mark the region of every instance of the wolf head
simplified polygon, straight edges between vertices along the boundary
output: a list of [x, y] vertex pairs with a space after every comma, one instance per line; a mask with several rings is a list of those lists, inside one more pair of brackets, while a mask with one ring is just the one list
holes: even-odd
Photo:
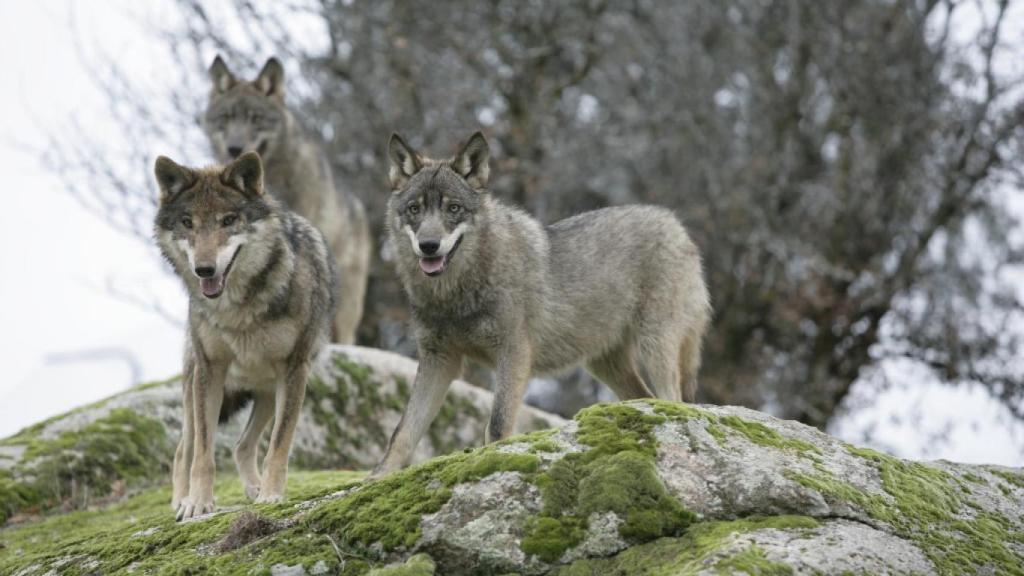
[[269, 159], [277, 151], [290, 122], [284, 101], [284, 70], [279, 60], [270, 57], [256, 78], [252, 82], [240, 80], [230, 71], [221, 57], [217, 55], [209, 70], [209, 75], [212, 84], [208, 106], [203, 121], [203, 127], [210, 141], [215, 155], [220, 162], [230, 162], [245, 152], [256, 151], [265, 159]]
[[479, 218], [485, 207], [486, 186], [489, 174], [489, 147], [482, 134], [477, 131], [453, 158], [445, 160], [433, 160], [416, 153], [396, 134], [392, 134], [388, 147], [390, 166], [389, 171], [392, 193], [389, 202], [389, 216], [392, 237], [400, 259], [416, 263], [420, 271], [428, 277], [435, 277], [450, 273], [449, 269], [458, 266], [459, 251], [472, 252], [475, 246], [474, 232], [478, 231]]
[[262, 162], [256, 153], [248, 152], [224, 168], [193, 169], [182, 166], [163, 156], [155, 161], [155, 176], [161, 192], [156, 220], [156, 236], [160, 248], [190, 289], [209, 299], [218, 298], [224, 291], [249, 241], [259, 233], [260, 226], [272, 213], [272, 201], [264, 194]]

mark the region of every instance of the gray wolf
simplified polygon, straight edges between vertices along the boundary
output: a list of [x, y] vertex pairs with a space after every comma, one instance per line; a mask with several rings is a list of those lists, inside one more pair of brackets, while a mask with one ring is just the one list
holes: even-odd
[[585, 212], [545, 227], [523, 211], [501, 203], [488, 192], [489, 148], [482, 134], [475, 133], [454, 157], [442, 161], [422, 156], [393, 134], [389, 143], [391, 195], [387, 207], [387, 224], [399, 275], [411, 305], [420, 363], [410, 400], [375, 476], [406, 466], [413, 449], [437, 413], [451, 380], [459, 376], [466, 356], [496, 368], [494, 404], [485, 441], [509, 436], [530, 374], [556, 373], [581, 362], [622, 399], [649, 397], [692, 401], [696, 390], [702, 340], [711, 312], [699, 252], [676, 217], [668, 210], [652, 206], [625, 206]]
[[[213, 511], [214, 435], [220, 414], [240, 407], [239, 395], [251, 395], [253, 406], [247, 425], [234, 450], [234, 458], [247, 495], [260, 503], [282, 500], [292, 439], [301, 408], [311, 362], [328, 339], [335, 303], [336, 282], [333, 260], [322, 234], [307, 221], [284, 207], [264, 190], [262, 161], [255, 152], [247, 152], [225, 167], [188, 169], [163, 156], [157, 159], [154, 172], [161, 192], [155, 227], [156, 243], [188, 290], [189, 308], [183, 378], [184, 429], [174, 458], [172, 506], [181, 520]], [[272, 416], [274, 423], [262, 474], [256, 469], [259, 439]]]
[[293, 210], [308, 220], [325, 235], [336, 260], [339, 277], [339, 303], [333, 325], [333, 341], [354, 344], [357, 327], [362, 317], [372, 243], [364, 206], [355, 196], [339, 192], [335, 187], [331, 168], [315, 139], [305, 134], [285, 103], [284, 68], [276, 58], [270, 58], [253, 82], [238, 79], [218, 55], [208, 71], [212, 84], [207, 108], [202, 124], [218, 162], [228, 163], [247, 151], [257, 151], [263, 160], [268, 189]]

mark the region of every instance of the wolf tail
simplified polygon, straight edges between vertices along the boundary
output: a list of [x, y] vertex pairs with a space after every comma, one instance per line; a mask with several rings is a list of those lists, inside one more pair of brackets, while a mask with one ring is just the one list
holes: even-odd
[[224, 397], [219, 414], [219, 423], [224, 424], [234, 415], [246, 407], [253, 399], [253, 393], [248, 390], [237, 390], [235, 391], [225, 391]]

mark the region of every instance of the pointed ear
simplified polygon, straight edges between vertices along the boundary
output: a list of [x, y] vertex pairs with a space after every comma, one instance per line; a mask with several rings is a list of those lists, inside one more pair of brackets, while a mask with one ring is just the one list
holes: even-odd
[[478, 131], [474, 133], [454, 158], [452, 162], [452, 168], [458, 173], [475, 189], [481, 189], [486, 187], [489, 176], [489, 147], [482, 133]]
[[254, 83], [258, 89], [268, 96], [278, 97], [283, 99], [284, 95], [284, 68], [280, 61], [275, 57], [269, 58], [257, 77]]
[[154, 168], [154, 172], [160, 191], [160, 202], [163, 203], [170, 199], [188, 187], [194, 182], [195, 176], [191, 170], [176, 163], [170, 159], [164, 156], [159, 156], [156, 160]]
[[389, 178], [393, 190], [398, 190], [414, 175], [422, 168], [422, 163], [418, 154], [407, 145], [397, 133], [392, 133], [388, 144], [389, 168]]
[[209, 76], [212, 83], [212, 89], [214, 93], [222, 93], [226, 91], [236, 84], [237, 80], [219, 54], [214, 60], [209, 69]]
[[243, 154], [225, 168], [221, 176], [221, 181], [225, 184], [236, 188], [245, 194], [254, 197], [260, 196], [264, 193], [263, 180], [263, 169], [262, 162], [258, 154], [252, 151]]

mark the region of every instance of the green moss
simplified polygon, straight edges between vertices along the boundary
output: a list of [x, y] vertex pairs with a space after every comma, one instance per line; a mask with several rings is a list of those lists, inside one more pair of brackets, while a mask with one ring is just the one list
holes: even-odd
[[717, 574], [725, 575], [744, 574], [762, 576], [790, 576], [793, 572], [791, 567], [783, 563], [768, 560], [763, 549], [756, 546], [751, 546], [737, 554], [726, 558], [716, 563], [713, 568]]
[[634, 576], [692, 576], [711, 567], [719, 574], [788, 574], [784, 565], [767, 559], [761, 549], [750, 547], [731, 554], [724, 552], [734, 535], [766, 529], [801, 531], [814, 530], [820, 525], [815, 519], [801, 516], [755, 517], [732, 521], [704, 522], [692, 525], [681, 538], [662, 538], [649, 543], [632, 547], [611, 558], [580, 560], [553, 572], [559, 576], [607, 576], [627, 574]]
[[520, 547], [525, 553], [535, 555], [545, 562], [553, 563], [557, 561], [564, 553], [568, 549], [582, 542], [586, 532], [585, 522], [578, 517], [555, 518], [544, 516], [530, 518], [525, 527], [525, 534]]
[[536, 452], [546, 453], [557, 452], [559, 448], [558, 444], [552, 441], [548, 440], [542, 440], [533, 443], [531, 447], [531, 451]]
[[989, 468], [988, 471], [1018, 488], [1024, 488], [1024, 474], [1017, 473], [997, 468]]
[[156, 478], [163, 478], [168, 470], [172, 449], [162, 422], [138, 414], [128, 409], [115, 409], [106, 416], [94, 421], [77, 431], [66, 431], [52, 439], [23, 436], [25, 450], [14, 469], [0, 474], [0, 519], [5, 520], [16, 511], [28, 508], [45, 508], [59, 504], [75, 507], [84, 507], [111, 494], [115, 488], [123, 490]]
[[782, 449], [791, 449], [800, 452], [809, 452], [820, 453], [820, 449], [809, 443], [797, 439], [784, 437], [774, 430], [760, 423], [749, 421], [733, 416], [726, 416], [719, 419], [720, 423], [736, 431], [755, 444]]
[[420, 516], [438, 511], [451, 497], [451, 490], [456, 484], [477, 480], [499, 471], [514, 471], [529, 474], [538, 470], [541, 461], [532, 454], [505, 454], [490, 446], [476, 451], [443, 456], [404, 470], [363, 486], [347, 497], [329, 502], [313, 511], [305, 519], [306, 524], [317, 531], [335, 534], [342, 543], [363, 548], [379, 541], [386, 551], [411, 546], [420, 538]]
[[[242, 543], [237, 549], [220, 552], [216, 546], [232, 528], [242, 510], [257, 510], [262, 517], [269, 511], [289, 509], [291, 517], [298, 511], [295, 505], [310, 498], [344, 488], [360, 478], [358, 474], [333, 472], [294, 472], [289, 475], [288, 500], [281, 505], [252, 507], [244, 496], [238, 479], [230, 476], [220, 479], [216, 486], [217, 506], [236, 509], [210, 518], [177, 524], [169, 507], [170, 487], [150, 489], [105, 509], [74, 512], [46, 518], [39, 522], [7, 528], [0, 532], [0, 574], [11, 574], [32, 565], [47, 567], [64, 558], [74, 557], [79, 559], [55, 571], [72, 576], [97, 573], [106, 574], [131, 572], [143, 574], [268, 574], [273, 564], [302, 565], [308, 569], [322, 561], [333, 574], [340, 562], [336, 546], [327, 535], [309, 532], [293, 522], [279, 524], [277, 532]], [[350, 574], [361, 574], [370, 568], [366, 562], [362, 569]], [[88, 560], [97, 562], [91, 568]]]
[[706, 429], [720, 444], [724, 442], [731, 431], [739, 434], [751, 442], [762, 446], [793, 450], [809, 457], [821, 452], [816, 446], [798, 439], [785, 437], [774, 430], [762, 424], [733, 416], [719, 416], [712, 412], [687, 404], [670, 402], [661, 400], [643, 400], [653, 406], [656, 413], [674, 420], [683, 421], [699, 419], [707, 422]]
[[658, 414], [646, 414], [626, 404], [601, 404], [582, 410], [576, 417], [579, 426], [576, 438], [589, 447], [587, 451], [567, 454], [536, 477], [544, 503], [542, 514], [527, 524], [521, 546], [524, 552], [536, 555], [546, 562], [554, 562], [568, 549], [578, 544], [585, 535], [587, 520], [591, 515], [612, 512], [622, 519], [618, 532], [629, 542], [645, 542], [659, 537], [678, 534], [696, 518], [669, 495], [657, 475], [654, 463], [657, 444], [653, 434], [654, 427], [666, 421], [666, 417]]
[[960, 488], [960, 484], [948, 472], [919, 463], [905, 462], [873, 450], [848, 446], [847, 450], [852, 454], [871, 461], [877, 468], [887, 497], [877, 494], [867, 494], [828, 474], [807, 475], [791, 474], [792, 479], [821, 493], [828, 499], [844, 501], [862, 510], [871, 517], [889, 524], [899, 536], [913, 540], [933, 563], [940, 574], [960, 574], [993, 570], [1010, 575], [1024, 575], [1021, 559], [1005, 545], [1019, 535], [1005, 518], [988, 513], [978, 513], [978, 507]]
[[984, 479], [978, 476], [968, 472], [962, 474], [961, 477], [970, 482], [977, 484], [981, 484], [983, 485], [988, 483]]
[[395, 566], [390, 566], [374, 569], [368, 572], [367, 576], [433, 576], [435, 572], [435, 564], [428, 554], [418, 554], [409, 558], [405, 563]]

